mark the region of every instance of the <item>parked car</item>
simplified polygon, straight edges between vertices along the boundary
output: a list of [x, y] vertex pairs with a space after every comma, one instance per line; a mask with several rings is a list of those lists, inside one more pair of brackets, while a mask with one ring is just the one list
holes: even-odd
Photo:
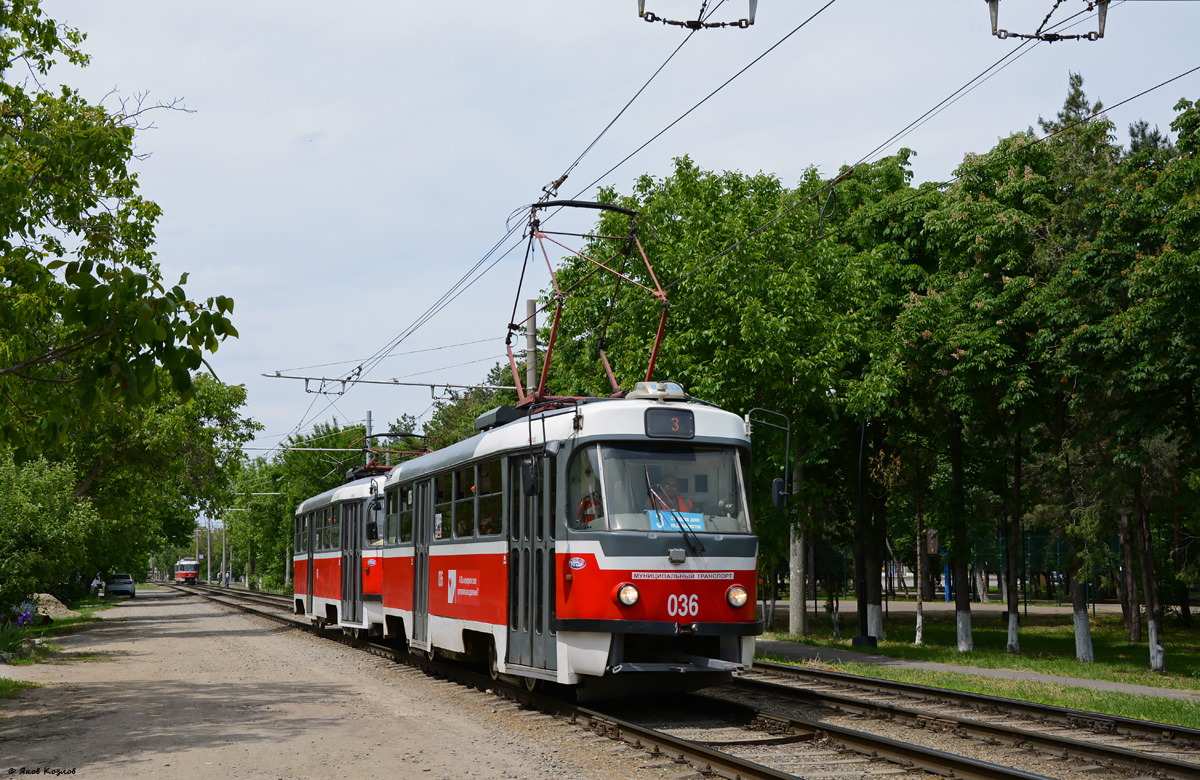
[[105, 592], [106, 596], [113, 596], [121, 594], [125, 594], [132, 598], [136, 597], [136, 585], [131, 575], [124, 573], [119, 574], [114, 574], [108, 578], [105, 587]]

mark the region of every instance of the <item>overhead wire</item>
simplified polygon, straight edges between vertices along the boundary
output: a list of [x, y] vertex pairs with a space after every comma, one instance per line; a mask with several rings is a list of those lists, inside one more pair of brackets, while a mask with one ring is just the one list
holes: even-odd
[[[508, 227], [503, 237], [447, 291], [396, 337], [365, 360], [361, 361], [350, 375], [363, 376], [369, 373], [400, 344], [465, 292], [513, 250], [517, 244], [511, 246], [485, 268], [480, 270], [490, 257], [522, 227], [518, 225]], [[692, 30], [645, 82], [565, 171], [564, 177], [573, 171], [636, 100], [674, 58], [696, 31]], [[311, 405], [297, 426], [297, 431], [307, 425]], [[714, 13], [726, 0], [721, 0], [710, 13]], [[311, 419], [322, 415], [328, 410], [327, 406]]]
[[[766, 224], [728, 246], [691, 271], [670, 283], [663, 285], [664, 291], [672, 289], [751, 239], [759, 235], [805, 203], [811, 201], [832, 184], [827, 182], [822, 188], [797, 204], [780, 213]], [[1034, 140], [1030, 145], [1037, 145], [1088, 122], [1110, 111], [1114, 110], [1167, 85], [1200, 71], [1199, 65], [1164, 81], [1066, 126]], [[835, 237], [849, 228], [856, 226], [866, 219], [876, 217], [886, 209], [901, 207], [926, 196], [927, 192], [915, 191], [914, 193], [894, 203], [881, 206], [876, 210], [860, 217], [855, 217], [833, 230], [831, 236], [813, 237], [799, 247], [805, 249], [826, 238]], [[631, 304], [614, 316], [614, 320], [649, 304], [651, 301], [643, 300]], [[939, 191], [956, 183], [968, 174], [962, 173], [940, 184]], [[746, 272], [735, 276], [729, 281], [734, 282], [744, 278], [758, 269], [750, 269]], [[703, 292], [703, 290], [674, 303], [678, 305], [692, 300]], [[595, 329], [584, 332], [581, 336], [594, 335]], [[1014, 154], [1010, 153], [997, 159], [1002, 160]]]

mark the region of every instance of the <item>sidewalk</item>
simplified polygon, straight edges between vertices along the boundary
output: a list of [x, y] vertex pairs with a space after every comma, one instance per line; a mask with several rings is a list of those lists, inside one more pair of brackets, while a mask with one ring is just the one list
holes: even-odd
[[[995, 669], [906, 659], [842, 649], [814, 646], [788, 641], [765, 640], [760, 638], [756, 642], [758, 652], [798, 660], [818, 660], [830, 662], [859, 663], [929, 671], [961, 673], [1006, 680], [1019, 680], [1082, 687], [1098, 690], [1189, 701], [1200, 703], [1200, 692], [1081, 678], [1073, 678], [1041, 673], [1007, 669]], [[841, 601], [840, 610], [847, 632], [854, 632], [857, 604], [853, 599]], [[1069, 618], [1071, 610], [1069, 606], [1030, 605], [1029, 614], [1059, 614]], [[972, 604], [972, 614], [995, 613], [997, 617], [1006, 608], [999, 602], [990, 602], [982, 604]], [[890, 606], [893, 611], [915, 613], [915, 602], [893, 602]], [[924, 611], [953, 611], [954, 604], [925, 602]], [[776, 607], [776, 620], [786, 624], [788, 613], [788, 603], [780, 600]], [[1101, 604], [1097, 607], [1099, 612], [1121, 611], [1119, 605]], [[828, 619], [823, 613], [820, 618]]]

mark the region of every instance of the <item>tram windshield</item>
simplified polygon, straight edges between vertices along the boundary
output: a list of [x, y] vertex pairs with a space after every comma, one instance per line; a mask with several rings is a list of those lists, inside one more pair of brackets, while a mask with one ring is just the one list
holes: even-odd
[[675, 446], [648, 443], [615, 445], [599, 444], [588, 447], [575, 455], [569, 470], [569, 523], [572, 528], [583, 530], [628, 530], [678, 532], [684, 527], [698, 533], [750, 533], [740, 460], [734, 447], [693, 445]]

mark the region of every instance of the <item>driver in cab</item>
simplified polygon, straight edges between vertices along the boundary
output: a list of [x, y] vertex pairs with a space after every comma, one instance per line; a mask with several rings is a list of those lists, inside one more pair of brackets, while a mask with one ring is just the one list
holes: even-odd
[[676, 477], [668, 475], [663, 478], [657, 489], [653, 492], [652, 509], [689, 513], [693, 511], [693, 504], [691, 500], [678, 494], [678, 482]]

